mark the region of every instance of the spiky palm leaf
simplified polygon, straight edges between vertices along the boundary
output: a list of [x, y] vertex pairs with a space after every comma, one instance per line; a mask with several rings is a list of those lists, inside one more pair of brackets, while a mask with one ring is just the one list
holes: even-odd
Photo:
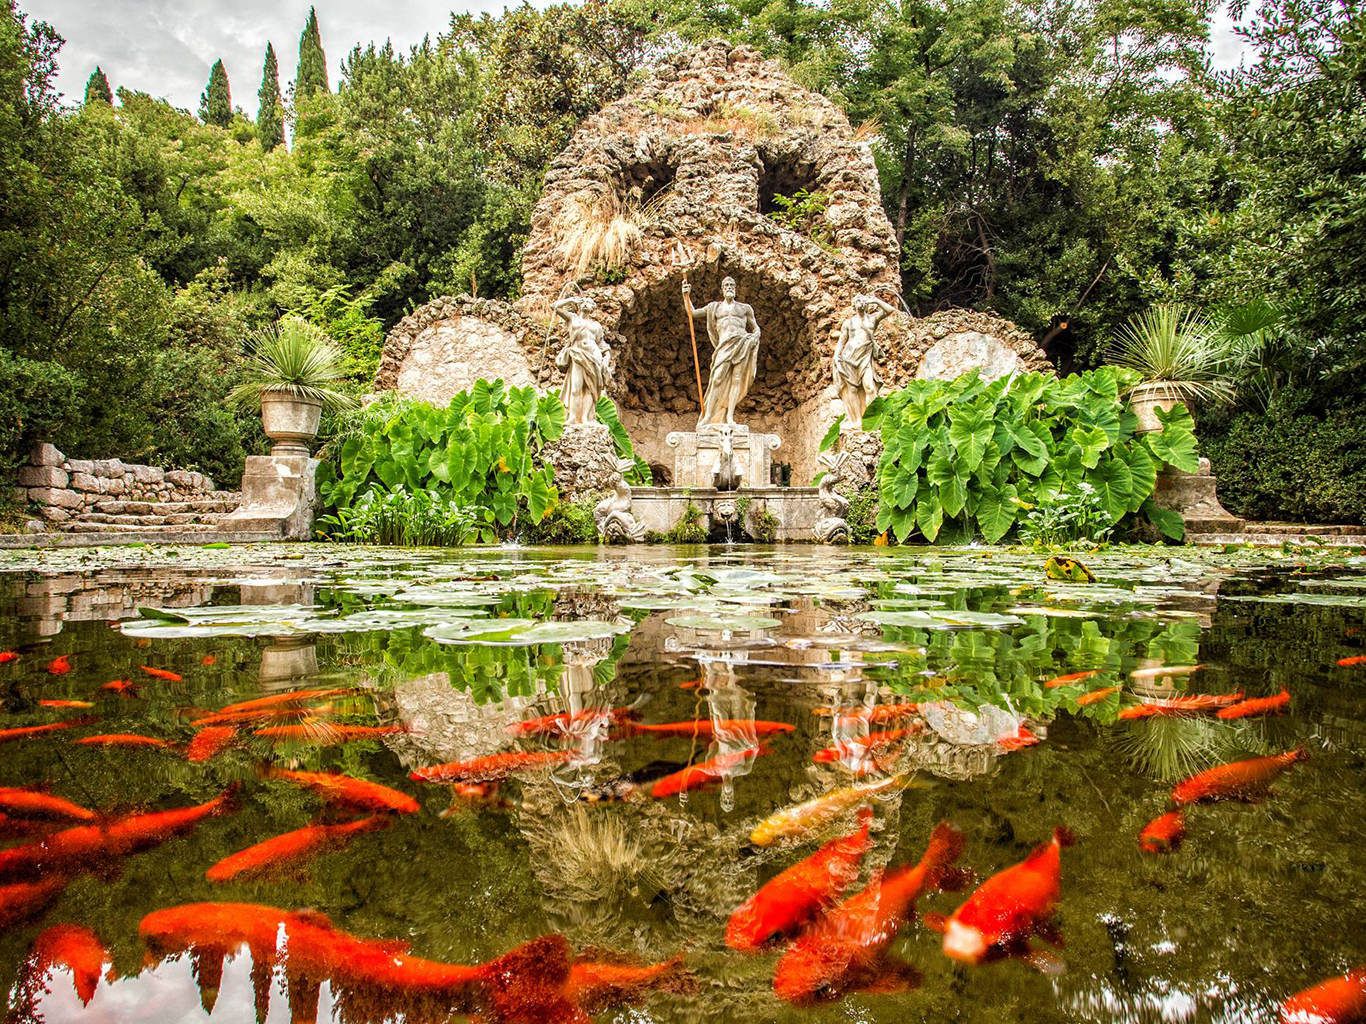
[[1233, 397], [1233, 361], [1228, 341], [1212, 321], [1196, 311], [1177, 303], [1157, 304], [1136, 315], [1120, 328], [1107, 354], [1108, 362], [1136, 370], [1142, 375], [1142, 383], [1164, 383], [1184, 400], [1225, 401]]
[[259, 403], [265, 392], [284, 393], [296, 398], [317, 401], [330, 410], [346, 408], [355, 404], [355, 398], [330, 387], [344, 378], [343, 353], [323, 330], [299, 317], [287, 316], [271, 327], [258, 329], [251, 338], [251, 354], [244, 365], [249, 379], [230, 393], [229, 402], [246, 408]]

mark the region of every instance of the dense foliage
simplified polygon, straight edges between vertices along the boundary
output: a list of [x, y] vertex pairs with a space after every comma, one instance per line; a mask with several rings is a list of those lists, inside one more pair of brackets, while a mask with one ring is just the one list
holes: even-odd
[[1135, 513], [1178, 540], [1185, 530], [1179, 515], [1156, 508], [1151, 500], [1158, 472], [1166, 465], [1192, 473], [1198, 466], [1191, 416], [1179, 402], [1169, 415], [1157, 410], [1163, 430], [1136, 437], [1137, 419], [1119, 398], [1138, 375], [1112, 366], [1064, 379], [1033, 373], [983, 382], [975, 370], [952, 381], [917, 381], [870, 404], [863, 420], [863, 429], [879, 429], [885, 449], [878, 467], [878, 528], [904, 543], [916, 531], [925, 539], [969, 540], [978, 532], [991, 543], [1011, 533], [1022, 511], [1068, 496], [1094, 495], [1110, 528]]
[[[343, 58], [341, 81], [330, 84], [316, 11], [302, 29], [295, 79], [281, 93], [275, 51], [267, 49], [255, 120], [229, 106], [226, 77], [205, 95], [204, 120], [93, 73], [84, 104], [65, 107], [51, 85], [62, 40], [50, 26], [29, 22], [9, 0], [0, 16], [0, 341], [7, 352], [0, 388], [16, 414], [4, 423], [3, 473], [40, 434], [77, 456], [117, 456], [198, 468], [230, 481], [261, 437], [251, 417], [221, 411], [250, 330], [292, 312], [314, 321], [345, 346], [353, 388], [369, 386], [386, 327], [430, 296], [467, 291], [514, 298], [520, 252], [548, 162], [586, 116], [624, 93], [640, 66], [664, 51], [717, 34], [753, 44], [841, 106], [871, 143], [901, 253], [905, 297], [918, 313], [953, 304], [994, 309], [1036, 334], [1063, 371], [1093, 366], [1121, 323], [1156, 302], [1179, 301], [1204, 310], [1263, 302], [1280, 313], [1263, 353], [1279, 382], [1314, 392], [1313, 414], [1322, 426], [1333, 389], [1366, 401], [1361, 367], [1366, 346], [1366, 32], [1360, 7], [1331, 0], [1262, 0], [1236, 8], [1250, 52], [1246, 69], [1216, 77], [1207, 71], [1209, 6], [1184, 0], [959, 0], [735, 0], [599, 0], [451, 20], [445, 31], [405, 53], [364, 41]], [[1232, 414], [1261, 408], [1261, 392], [1245, 387]], [[802, 223], [819, 236], [821, 215], [806, 204]], [[1267, 501], [1290, 513], [1292, 492]], [[1230, 417], [1200, 415], [1216, 432]]]
[[[391, 396], [362, 410], [332, 445], [334, 456], [319, 468], [319, 490], [323, 507], [333, 513], [332, 527], [352, 539], [367, 539], [350, 532], [359, 520], [358, 508], [368, 514], [396, 502], [403, 506], [393, 514], [410, 514], [423, 520], [445, 515], [456, 542], [475, 536], [486, 542], [515, 533], [519, 521], [538, 524], [559, 501], [552, 469], [535, 458], [545, 441], [557, 439], [563, 431], [566, 409], [556, 393], [538, 395], [534, 388], [504, 387], [503, 382], [479, 380], [468, 393], [460, 391], [446, 408]], [[477, 529], [459, 530], [452, 510], [474, 510]], [[385, 498], [386, 492], [424, 493], [441, 505], [433, 510], [425, 500]]]

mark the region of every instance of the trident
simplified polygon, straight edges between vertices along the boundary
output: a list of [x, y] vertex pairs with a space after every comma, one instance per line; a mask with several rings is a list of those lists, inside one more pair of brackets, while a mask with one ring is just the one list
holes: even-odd
[[[689, 296], [685, 293], [684, 298], [685, 312], [690, 334], [699, 402], [699, 410], [703, 409], [705, 405], [700, 374], [700, 364], [698, 355], [692, 307]], [[687, 269], [692, 263], [681, 241], [676, 241], [676, 246], [674, 254], [674, 266], [682, 271], [684, 283], [687, 283]]]

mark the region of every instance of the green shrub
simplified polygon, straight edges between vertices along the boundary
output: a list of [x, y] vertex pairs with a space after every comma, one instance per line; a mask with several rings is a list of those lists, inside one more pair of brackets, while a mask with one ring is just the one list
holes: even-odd
[[845, 495], [851, 501], [846, 517], [850, 533], [850, 543], [856, 545], [872, 545], [881, 532], [877, 529], [878, 495], [876, 487], [869, 485]]
[[1091, 485], [1083, 480], [1075, 490], [1060, 492], [1026, 509], [1018, 520], [1018, 535], [1022, 542], [1047, 546], [1062, 546], [1078, 540], [1100, 541], [1108, 538], [1114, 527], [1099, 495]]
[[0, 347], [0, 476], [7, 477], [19, 466], [25, 463], [34, 443], [48, 439], [78, 401], [80, 386], [78, 375], [55, 363], [21, 358]]
[[1236, 515], [1256, 519], [1366, 524], [1366, 417], [1361, 414], [1366, 393], [1320, 396], [1308, 388], [1287, 386], [1271, 399], [1265, 412], [1247, 411], [1226, 415], [1213, 414], [1200, 418], [1201, 445], [1218, 480], [1220, 503]]
[[689, 499], [679, 520], [671, 529], [664, 534], [662, 539], [667, 543], [682, 544], [691, 544], [706, 543], [707, 535], [701, 524], [702, 510]]
[[533, 387], [505, 388], [502, 381], [479, 380], [468, 393], [460, 391], [445, 408], [397, 397], [377, 402], [341, 422], [339, 433], [327, 444], [317, 476], [323, 511], [337, 513], [362, 500], [372, 489], [427, 491], [459, 507], [475, 509], [480, 519], [479, 538], [487, 542], [516, 533], [519, 520], [538, 524], [558, 502], [552, 466], [534, 461], [544, 442], [561, 436], [566, 411], [556, 392], [539, 396]]
[[376, 488], [367, 491], [352, 506], [337, 509], [333, 515], [320, 517], [314, 526], [331, 539], [342, 542], [404, 546], [461, 546], [479, 538], [484, 523], [477, 510], [457, 503], [433, 490], [409, 490], [402, 485], [392, 490]]
[[540, 522], [527, 524], [522, 540], [532, 545], [596, 544], [598, 537], [593, 515], [597, 499], [591, 497], [557, 503]]
[[1164, 430], [1136, 438], [1137, 419], [1119, 398], [1139, 377], [1135, 372], [1111, 366], [1061, 379], [1031, 372], [984, 383], [975, 370], [952, 381], [917, 381], [870, 404], [862, 423], [864, 430], [880, 429], [884, 450], [879, 466], [877, 530], [890, 530], [900, 544], [917, 532], [927, 540], [969, 541], [977, 532], [994, 544], [1012, 531], [1022, 510], [1089, 485], [1096, 491], [1110, 527], [1138, 512], [1169, 536], [1180, 538], [1185, 530], [1179, 515], [1156, 508], [1151, 499], [1158, 471], [1168, 464], [1192, 473], [1199, 467], [1191, 417], [1181, 403], [1168, 414], [1157, 411]]

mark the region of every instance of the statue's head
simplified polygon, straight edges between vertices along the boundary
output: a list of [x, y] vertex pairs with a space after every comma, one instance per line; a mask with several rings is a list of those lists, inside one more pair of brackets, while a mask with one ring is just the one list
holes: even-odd
[[855, 313], [861, 313], [865, 311], [870, 304], [870, 296], [859, 294], [854, 296], [852, 303], [853, 309]]
[[584, 313], [588, 314], [595, 313], [598, 308], [595, 303], [591, 298], [585, 297], [579, 300], [579, 309]]
[[736, 282], [732, 277], [726, 276], [721, 283], [722, 296], [727, 300], [734, 300], [737, 289]]

